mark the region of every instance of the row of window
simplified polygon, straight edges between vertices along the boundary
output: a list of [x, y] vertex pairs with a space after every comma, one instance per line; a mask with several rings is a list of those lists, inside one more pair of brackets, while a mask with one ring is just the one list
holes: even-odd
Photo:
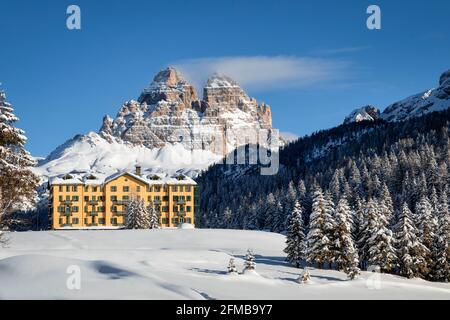
[[[79, 201], [79, 196], [72, 196], [72, 197], [67, 195], [65, 198], [63, 196], [59, 196], [59, 201], [61, 202], [66, 201], [70, 201], [75, 202]], [[106, 199], [102, 196], [93, 196], [90, 198], [89, 196], [85, 196], [84, 199], [85, 202], [94, 201], [103, 201]], [[192, 197], [190, 196], [173, 196], [173, 201], [191, 201]], [[148, 196], [147, 200], [150, 202], [150, 201], [161, 201], [161, 197], [162, 196], [154, 196], [152, 200], [152, 196]], [[122, 196], [122, 201], [126, 201], [130, 200], [130, 196]], [[110, 197], [111, 201], [115, 201], [119, 200], [117, 196], [112, 196]], [[169, 197], [167, 196], [163, 196], [162, 201], [169, 201]], [[140, 199], [140, 195], [136, 198]]]
[[[79, 212], [79, 207], [77, 206], [58, 206], [58, 212], [61, 213]], [[85, 213], [96, 212], [101, 212], [99, 213], [105, 212], [105, 207], [103, 206], [92, 206], [91, 210], [90, 211], [88, 206], [84, 206], [84, 211]], [[182, 206], [173, 206], [173, 212], [189, 212], [193, 211], [191, 206], [186, 206], [180, 205]], [[168, 206], [161, 206], [157, 205], [159, 206], [155, 206], [156, 211], [168, 212]], [[119, 212], [117, 206], [112, 206], [110, 211], [115, 213]]]
[[[69, 219], [60, 218], [59, 220], [59, 224], [63, 226], [68, 225], [78, 225], [80, 221], [79, 218], [75, 218]], [[94, 218], [91, 223], [89, 222], [88, 218], [84, 218], [84, 224], [88, 226], [91, 225], [91, 226], [100, 225], [105, 225], [105, 218], [100, 218], [96, 220]], [[172, 224], [184, 223], [184, 222], [188, 223], [192, 223], [192, 219], [190, 218], [172, 218]], [[118, 219], [113, 217], [114, 218], [110, 218], [110, 223], [114, 226], [118, 226]], [[169, 223], [169, 219], [167, 218], [162, 218], [161, 220], [161, 224], [166, 225], [170, 224]]]
[[[65, 185], [67, 186], [59, 185], [59, 192], [64, 192], [64, 190], [67, 192], [78, 192], [78, 185]], [[155, 185], [157, 186], [147, 186], [146, 189], [147, 192], [160, 192], [162, 188], [164, 192], [168, 191], [168, 185], [161, 186]], [[191, 192], [191, 186], [172, 186], [171, 189], [174, 192]], [[85, 186], [84, 189], [85, 192], [89, 192], [90, 187], [93, 192], [103, 192], [104, 190], [103, 186]], [[130, 186], [123, 186], [122, 188], [123, 192], [130, 192]], [[118, 189], [117, 186], [111, 186], [110, 189], [111, 192], [117, 192]], [[138, 186], [136, 188], [136, 192], [140, 192], [142, 187]]]

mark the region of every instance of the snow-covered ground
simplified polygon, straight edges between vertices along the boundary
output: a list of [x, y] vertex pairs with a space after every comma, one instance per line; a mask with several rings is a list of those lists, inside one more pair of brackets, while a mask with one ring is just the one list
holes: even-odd
[[[450, 299], [450, 284], [432, 283], [417, 279], [409, 280], [397, 276], [363, 273], [358, 280], [348, 281], [343, 273], [327, 270], [311, 270], [312, 279], [310, 284], [298, 284], [296, 280], [301, 271], [286, 264], [283, 251], [285, 239], [282, 235], [264, 232], [221, 230], [193, 230], [163, 229], [165, 230], [65, 231], [10, 233], [8, 247], [0, 249], [0, 299], [106, 299], [110, 298], [121, 299], [346, 299]], [[242, 270], [244, 256], [249, 247], [256, 253], [256, 274], [228, 275], [226, 270], [230, 257], [234, 256], [238, 269]], [[67, 281], [71, 282], [77, 274], [77, 267], [80, 271], [81, 289], [68, 290]]]

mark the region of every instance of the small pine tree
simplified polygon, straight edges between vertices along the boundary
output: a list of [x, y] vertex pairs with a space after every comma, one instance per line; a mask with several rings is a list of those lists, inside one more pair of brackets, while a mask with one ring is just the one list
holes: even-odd
[[228, 269], [228, 273], [233, 274], [234, 274], [238, 273], [234, 258], [230, 258], [229, 263], [227, 269]]
[[410, 278], [423, 276], [428, 272], [427, 267], [426, 257], [428, 250], [419, 240], [416, 234], [417, 232], [415, 227], [411, 219], [412, 214], [407, 204], [404, 203], [398, 219], [397, 223], [394, 227], [395, 242], [399, 263], [399, 270], [401, 275]]
[[244, 271], [252, 270], [256, 270], [255, 269], [256, 266], [254, 253], [253, 253], [249, 248], [245, 257], [244, 267]]
[[309, 282], [311, 277], [308, 269], [305, 267], [304, 269], [297, 280], [298, 283], [302, 284], [307, 283]]
[[155, 208], [151, 205], [148, 209], [149, 215], [149, 229], [156, 229], [160, 228], [159, 217], [159, 215]]
[[288, 231], [286, 243], [286, 247], [284, 251], [287, 255], [287, 259], [290, 263], [294, 264], [297, 269], [300, 265], [300, 261], [305, 258], [305, 241], [304, 226], [302, 216], [302, 210], [300, 205], [298, 201], [295, 201], [293, 211], [288, 222]]
[[437, 225], [437, 221], [433, 214], [433, 208], [430, 202], [426, 196], [425, 196], [416, 204], [415, 221], [418, 229], [421, 242], [430, 250], [431, 249]]
[[338, 270], [341, 270], [348, 274], [349, 278], [354, 279], [359, 273], [358, 263], [359, 263], [357, 252], [354, 245], [351, 233], [351, 221], [352, 213], [350, 208], [346, 199], [344, 198], [339, 200], [336, 212], [336, 238], [334, 246], [336, 248], [335, 255], [335, 260]]
[[308, 262], [317, 264], [321, 269], [324, 263], [330, 262], [330, 258], [332, 247], [332, 243], [328, 235], [329, 230], [332, 230], [332, 226], [330, 226], [331, 217], [329, 215], [328, 205], [320, 186], [316, 186], [313, 196], [312, 211], [310, 218], [309, 231], [307, 237], [307, 246], [306, 257]]
[[126, 207], [125, 212], [125, 225], [127, 229], [150, 229], [150, 216], [148, 211], [143, 200], [139, 199], [133, 198]]
[[446, 282], [450, 282], [450, 216], [447, 201], [446, 191], [444, 192], [441, 197], [438, 207], [438, 216], [439, 226], [432, 247], [431, 255], [433, 263], [432, 262], [431, 278], [432, 280]]

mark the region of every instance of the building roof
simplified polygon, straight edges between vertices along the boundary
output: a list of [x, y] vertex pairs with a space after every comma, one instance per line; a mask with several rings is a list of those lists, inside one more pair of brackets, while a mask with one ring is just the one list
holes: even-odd
[[49, 179], [49, 185], [103, 185], [112, 181], [124, 175], [128, 175], [148, 185], [161, 185], [165, 184], [170, 185], [197, 185], [197, 183], [190, 177], [183, 175], [170, 176], [162, 174], [144, 174], [140, 176], [128, 171], [121, 172], [118, 172], [112, 175], [106, 175], [101, 173], [81, 172], [71, 173], [57, 176]]

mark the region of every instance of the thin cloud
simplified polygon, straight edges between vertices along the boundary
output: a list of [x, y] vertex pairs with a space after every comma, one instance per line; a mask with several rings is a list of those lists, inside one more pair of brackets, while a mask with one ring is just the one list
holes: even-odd
[[339, 48], [325, 49], [315, 50], [314, 53], [318, 55], [335, 55], [340, 54], [353, 53], [367, 50], [371, 47], [365, 46], [359, 46], [357, 47], [349, 47]]
[[179, 61], [172, 64], [184, 74], [194, 85], [201, 86], [215, 72], [222, 73], [229, 76], [235, 80], [246, 89], [259, 90], [266, 90], [282, 88], [306, 88], [319, 85], [338, 80], [342, 80], [349, 77], [350, 71], [351, 63], [347, 61], [336, 59], [329, 59], [309, 57], [287, 56], [239, 56], [235, 57], [201, 58]]

